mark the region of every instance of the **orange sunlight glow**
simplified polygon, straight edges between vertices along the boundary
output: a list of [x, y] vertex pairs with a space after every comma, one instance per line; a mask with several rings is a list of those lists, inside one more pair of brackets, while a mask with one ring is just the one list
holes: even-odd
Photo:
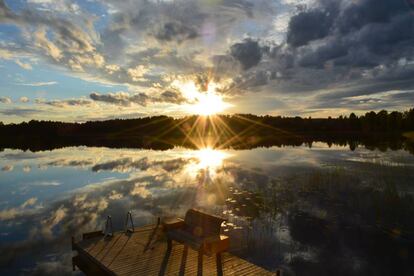
[[213, 115], [219, 113], [232, 106], [231, 104], [224, 102], [223, 98], [224, 97], [217, 93], [218, 84], [211, 82], [208, 85], [207, 91], [200, 91], [197, 86], [193, 81], [183, 82], [177, 80], [172, 83], [172, 86], [180, 90], [183, 95], [189, 102], [189, 104], [185, 104], [184, 107], [185, 111], [192, 114], [204, 115], [206, 116]]

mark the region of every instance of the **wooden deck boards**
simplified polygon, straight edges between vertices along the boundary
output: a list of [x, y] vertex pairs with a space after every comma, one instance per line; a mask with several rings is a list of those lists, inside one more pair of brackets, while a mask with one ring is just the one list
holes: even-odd
[[[106, 238], [102, 235], [98, 235], [94, 237], [86, 238], [73, 244], [78, 254], [74, 259], [74, 264], [87, 274], [95, 275], [99, 274], [114, 275], [179, 275], [185, 263], [185, 275], [196, 275], [197, 271], [197, 252], [189, 248], [187, 257], [185, 262], [183, 262], [183, 245], [174, 242], [171, 253], [167, 256], [167, 244], [161, 229], [157, 229], [153, 226], [147, 226], [136, 229], [134, 233], [126, 234], [122, 232], [115, 233], [112, 238]], [[233, 255], [229, 253], [222, 254], [223, 275], [275, 275], [275, 274]], [[216, 263], [215, 256], [205, 256], [203, 260], [203, 275], [216, 275]], [[149, 240], [152, 240], [152, 246], [144, 252]]]

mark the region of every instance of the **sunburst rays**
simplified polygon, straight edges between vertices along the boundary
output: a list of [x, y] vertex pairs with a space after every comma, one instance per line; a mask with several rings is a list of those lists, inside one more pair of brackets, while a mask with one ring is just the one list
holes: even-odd
[[219, 84], [215, 83], [209, 79], [201, 84], [197, 84], [193, 81], [186, 81], [176, 80], [172, 82], [171, 87], [180, 91], [183, 97], [186, 99], [187, 103], [182, 105], [183, 110], [188, 113], [192, 114], [205, 115], [205, 116], [212, 115], [222, 112], [233, 105], [224, 101], [223, 95], [217, 92], [220, 88]]

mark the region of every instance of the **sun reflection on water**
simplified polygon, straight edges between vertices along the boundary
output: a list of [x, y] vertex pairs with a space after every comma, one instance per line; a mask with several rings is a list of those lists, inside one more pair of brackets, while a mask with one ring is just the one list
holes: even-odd
[[195, 162], [191, 164], [188, 168], [189, 172], [194, 175], [197, 175], [202, 172], [203, 173], [208, 174], [209, 177], [215, 176], [218, 170], [223, 167], [223, 161], [231, 155], [226, 152], [208, 147], [202, 148], [198, 150], [190, 152], [190, 158], [193, 158]]
[[224, 152], [219, 150], [215, 150], [211, 148], [205, 148], [198, 150], [195, 154], [195, 156], [198, 160], [198, 164], [199, 168], [207, 169], [205, 168], [215, 169], [223, 165], [223, 160], [228, 157], [228, 154]]

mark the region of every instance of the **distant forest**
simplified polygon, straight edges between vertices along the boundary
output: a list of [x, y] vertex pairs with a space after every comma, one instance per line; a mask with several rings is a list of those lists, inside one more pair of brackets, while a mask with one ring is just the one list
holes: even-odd
[[386, 141], [396, 143], [395, 147], [400, 147], [405, 139], [402, 134], [414, 131], [414, 108], [404, 112], [371, 111], [361, 116], [356, 116], [353, 112], [348, 116], [340, 116], [336, 118], [312, 118], [269, 116], [258, 116], [250, 114], [218, 115], [211, 117], [195, 116], [189, 116], [181, 118], [174, 118], [166, 116], [158, 116], [133, 119], [119, 119], [103, 121], [93, 121], [82, 123], [71, 123], [33, 120], [16, 124], [4, 124], [0, 122], [0, 148], [43, 149], [50, 149], [66, 146], [78, 146], [137, 147], [146, 148], [167, 149], [177, 145], [195, 148], [199, 146], [197, 140], [210, 139], [215, 147], [232, 148], [249, 148], [259, 146], [288, 145], [297, 145], [319, 141], [330, 143], [348, 144], [351, 148], [360, 143], [367, 143], [383, 145]]

